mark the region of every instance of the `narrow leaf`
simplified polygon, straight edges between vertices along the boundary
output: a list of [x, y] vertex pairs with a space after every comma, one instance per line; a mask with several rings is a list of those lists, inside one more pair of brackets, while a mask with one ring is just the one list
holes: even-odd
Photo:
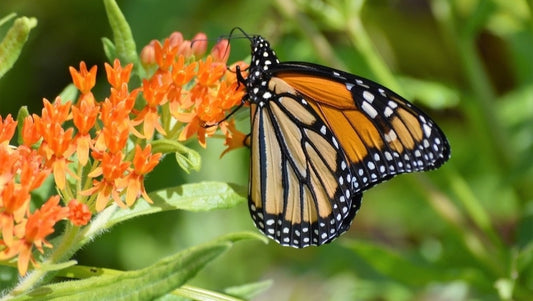
[[0, 78], [12, 67], [18, 58], [23, 47], [26, 42], [29, 35], [31, 29], [35, 27], [37, 23], [37, 19], [33, 18], [22, 17], [17, 19], [9, 30], [0, 44]]
[[136, 46], [131, 29], [127, 21], [116, 2], [113, 0], [104, 0], [104, 4], [111, 28], [113, 32], [114, 44], [116, 50], [116, 54], [123, 64], [130, 63], [134, 63], [134, 73], [138, 74], [142, 79], [144, 76], [144, 71], [140, 64], [136, 49]]
[[409, 91], [409, 97], [418, 101], [429, 107], [436, 109], [442, 109], [456, 106], [459, 102], [460, 98], [459, 92], [452, 88], [448, 87], [441, 83], [424, 80], [408, 77], [403, 77], [399, 79], [400, 83], [404, 86], [406, 91]]
[[400, 281], [409, 285], [413, 285], [422, 286], [435, 281], [443, 280], [444, 278], [442, 272], [422, 265], [413, 263], [400, 255], [389, 250], [384, 247], [376, 245], [372, 243], [358, 240], [346, 244], [347, 247], [353, 251], [371, 265], [374, 269], [382, 274], [395, 280]]
[[231, 208], [240, 203], [246, 201], [244, 188], [238, 186], [220, 182], [201, 182], [199, 183], [187, 184], [150, 193], [149, 195], [155, 204], [150, 204], [140, 198], [134, 206], [128, 209], [123, 209], [117, 210], [107, 223], [108, 228], [119, 222], [142, 215], [171, 210], [207, 211], [207, 210]]
[[114, 58], [118, 57], [116, 50], [116, 48], [112, 41], [110, 39], [103, 37], [102, 39], [103, 49], [108, 61], [112, 62], [114, 59]]
[[69, 84], [63, 89], [59, 95], [63, 101], [63, 102], [70, 101], [75, 101], [75, 99], [77, 99], [79, 92], [79, 91], [74, 84]]
[[21, 106], [17, 114], [16, 120], [17, 122], [17, 141], [18, 145], [22, 145], [23, 143], [22, 131], [24, 122], [24, 120], [28, 115], [29, 117], [29, 112], [27, 106]]
[[238, 286], [231, 287], [225, 288], [224, 292], [230, 295], [248, 300], [253, 298], [262, 293], [268, 289], [272, 286], [273, 282], [272, 280], [259, 281], [261, 282], [250, 283]]
[[230, 248], [231, 243], [226, 242], [211, 243], [189, 249], [160, 260], [153, 265], [143, 269], [129, 272], [125, 272], [114, 275], [87, 278], [83, 280], [65, 282], [44, 286], [34, 290], [27, 295], [20, 296], [14, 300], [27, 300], [33, 298], [41, 300], [49, 300], [57, 298], [68, 297], [68, 300], [117, 300], [121, 299], [136, 300], [150, 300], [166, 294], [179, 287], [192, 277], [209, 262]]

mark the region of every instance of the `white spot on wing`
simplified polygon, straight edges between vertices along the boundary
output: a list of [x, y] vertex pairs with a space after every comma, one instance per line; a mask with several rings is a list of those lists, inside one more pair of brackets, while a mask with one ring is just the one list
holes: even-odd
[[394, 130], [391, 129], [389, 132], [384, 135], [385, 139], [387, 142], [391, 142], [397, 139], [397, 136]]
[[370, 103], [372, 103], [375, 97], [372, 93], [366, 90], [363, 93], [363, 98], [369, 102]]
[[387, 118], [391, 116], [393, 114], [393, 110], [389, 107], [386, 107], [384, 111], [385, 118], [386, 116]]
[[377, 112], [373, 106], [369, 103], [365, 101], [364, 101], [362, 105], [362, 109], [364, 110], [367, 115], [373, 119], [377, 116]]
[[429, 126], [425, 123], [423, 125], [424, 132], [427, 138], [428, 137], [431, 135], [431, 127]]

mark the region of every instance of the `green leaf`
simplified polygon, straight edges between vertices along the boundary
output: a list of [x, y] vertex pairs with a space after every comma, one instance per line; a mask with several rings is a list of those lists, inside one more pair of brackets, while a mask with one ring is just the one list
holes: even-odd
[[[172, 292], [173, 295], [166, 295], [168, 296], [173, 296], [176, 298], [185, 298], [183, 300], [208, 301], [243, 301], [231, 296], [226, 295], [216, 292], [204, 289], [186, 285], [183, 285], [182, 287]], [[166, 299], [166, 298], [162, 300], [175, 300], [173, 299]]]
[[141, 67], [137, 53], [135, 41], [130, 27], [127, 21], [117, 4], [114, 0], [104, 0], [104, 4], [111, 28], [113, 32], [114, 39], [113, 40], [117, 56], [123, 64], [130, 63], [134, 63], [134, 73], [138, 75], [142, 78], [144, 78], [144, 69]]
[[55, 264], [43, 263], [42, 263], [40, 267], [42, 270], [49, 271], [56, 271], [65, 269], [69, 267], [74, 266], [78, 263], [77, 262], [76, 260], [71, 260], [64, 262]]
[[167, 139], [160, 139], [152, 142], [152, 146], [153, 152], [160, 152], [165, 154], [170, 153], [175, 153], [176, 161], [181, 168], [188, 173], [192, 170], [198, 171], [201, 166], [201, 157], [198, 152], [176, 141]]
[[75, 300], [116, 300], [120, 299], [137, 300], [150, 300], [166, 294], [179, 287], [191, 278], [208, 263], [230, 248], [232, 244], [228, 242], [217, 242], [194, 247], [165, 258], [146, 268], [138, 270], [97, 277], [93, 277], [82, 280], [66, 282], [44, 286], [36, 289], [25, 295], [20, 296], [14, 300], [26, 300], [34, 298], [41, 300], [58, 300], [62, 299]]
[[17, 114], [16, 120], [17, 122], [17, 141], [18, 145], [22, 145], [23, 143], [22, 131], [25, 118], [30, 115], [27, 106], [21, 106]]
[[0, 78], [9, 70], [10, 70], [18, 58], [23, 47], [26, 42], [30, 32], [37, 24], [37, 19], [33, 18], [21, 17], [14, 21], [14, 23], [5, 36], [0, 45]]
[[134, 206], [128, 209], [123, 209], [117, 210], [107, 223], [108, 228], [119, 222], [142, 215], [171, 210], [205, 211], [209, 210], [230, 208], [242, 202], [247, 201], [245, 197], [246, 193], [244, 188], [234, 185], [218, 182], [199, 182], [201, 183], [186, 184], [171, 188], [156, 191], [148, 194], [155, 204], [150, 204], [140, 198]]
[[268, 244], [269, 241], [267, 237], [263, 235], [256, 232], [246, 231], [242, 232], [236, 232], [227, 234], [222, 236], [215, 240], [214, 241], [218, 242], [227, 241], [234, 242], [232, 243], [242, 240], [253, 240], [253, 239], [262, 241], [263, 243]]
[[442, 272], [435, 269], [411, 262], [398, 254], [381, 246], [368, 242], [359, 240], [346, 243], [344, 244], [372, 266], [375, 270], [384, 275], [401, 282], [411, 285], [423, 286], [429, 283], [445, 279]]
[[114, 58], [115, 58], [118, 56], [116, 51], [116, 47], [115, 46], [111, 40], [103, 36], [102, 41], [104, 52], [108, 60], [108, 61], [112, 62]]
[[272, 286], [273, 282], [274, 281], [270, 280], [263, 281], [252, 283], [227, 288], [223, 291], [226, 293], [233, 296], [248, 300], [248, 299], [252, 299], [256, 296], [262, 293], [268, 289]]
[[182, 152], [176, 152], [175, 155], [176, 161], [181, 168], [188, 173], [192, 170], [198, 171], [200, 169], [201, 165], [201, 157], [198, 152], [188, 148], [186, 148], [186, 150]]
[[0, 20], [0, 26], [2, 26], [8, 22], [12, 19], [16, 17], [17, 14], [15, 13], [11, 13], [1, 19]]
[[78, 98], [79, 92], [79, 91], [74, 84], [69, 84], [63, 89], [59, 95], [60, 98], [62, 99], [63, 103], [69, 101], [69, 100], [73, 101]]
[[454, 107], [459, 103], [460, 97], [459, 92], [456, 90], [446, 86], [441, 83], [407, 77], [403, 77], [398, 80], [405, 87], [404, 91], [409, 91], [409, 98], [418, 100], [419, 101], [430, 108], [439, 109]]

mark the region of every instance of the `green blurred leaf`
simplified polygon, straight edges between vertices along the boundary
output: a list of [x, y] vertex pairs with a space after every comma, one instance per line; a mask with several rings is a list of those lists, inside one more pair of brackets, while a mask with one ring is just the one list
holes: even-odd
[[74, 84], [69, 84], [63, 89], [59, 95], [61, 98], [63, 102], [69, 101], [73, 101], [77, 98], [79, 94], [79, 90], [77, 88]]
[[258, 295], [262, 293], [271, 287], [273, 283], [273, 281], [269, 279], [269, 280], [262, 281], [251, 283], [246, 284], [238, 286], [229, 287], [224, 290], [224, 292], [230, 295], [241, 298], [246, 299], [251, 299]]
[[21, 106], [17, 114], [16, 120], [17, 122], [17, 143], [20, 145], [24, 144], [23, 143], [22, 131], [24, 123], [24, 119], [28, 116], [30, 115], [27, 106]]
[[103, 49], [106, 56], [109, 62], [110, 61], [111, 62], [118, 56], [116, 52], [116, 48], [112, 41], [109, 39], [105, 37], [102, 38]]
[[17, 14], [15, 13], [11, 13], [1, 19], [0, 20], [0, 26], [2, 26], [8, 22], [12, 19], [16, 17]]
[[41, 300], [49, 300], [59, 298], [64, 298], [70, 300], [108, 300], [112, 299], [145, 300], [150, 300], [168, 293], [182, 285], [191, 278], [208, 263], [231, 247], [231, 242], [217, 242], [191, 248], [160, 260], [154, 264], [146, 268], [134, 271], [89, 278], [82, 280], [66, 282], [44, 286], [34, 290], [28, 294], [19, 296], [13, 300], [27, 300], [37, 298]]
[[263, 243], [268, 244], [269, 241], [267, 237], [263, 235], [256, 232], [246, 231], [242, 232], [236, 232], [227, 234], [222, 236], [215, 240], [213, 241], [226, 241], [235, 242], [243, 240], [253, 240], [253, 239], [262, 241]]
[[[241, 301], [241, 299], [238, 299], [231, 296], [226, 295], [216, 292], [200, 288], [185, 285], [180, 288], [172, 292], [173, 295], [166, 295], [171, 296], [178, 298], [186, 298], [180, 300], [210, 301]], [[163, 299], [166, 300], [175, 300], [171, 298], [172, 299]]]
[[135, 41], [129, 25], [117, 4], [114, 0], [104, 0], [104, 4], [111, 28], [113, 32], [114, 39], [113, 40], [117, 56], [123, 64], [130, 63], [134, 63], [134, 73], [138, 75], [142, 78], [144, 78], [144, 69], [141, 67], [137, 53]]
[[410, 261], [401, 255], [383, 247], [369, 242], [360, 240], [344, 243], [347, 247], [361, 257], [377, 271], [384, 275], [401, 282], [410, 285], [422, 286], [437, 281], [442, 281], [446, 279], [442, 271]]
[[246, 201], [244, 188], [233, 185], [220, 182], [199, 182], [201, 183], [186, 184], [149, 193], [150, 198], [153, 200], [154, 204], [149, 204], [143, 200], [138, 200], [134, 206], [128, 209], [123, 209], [117, 210], [107, 224], [108, 228], [119, 222], [142, 215], [171, 210], [207, 211], [208, 210], [230, 208], [242, 202]]
[[43, 263], [42, 263], [40, 268], [43, 270], [50, 271], [56, 271], [65, 269], [69, 267], [74, 266], [78, 263], [77, 262], [76, 260], [71, 260], [64, 262], [55, 264]]
[[10, 70], [18, 58], [22, 49], [28, 38], [30, 32], [37, 24], [37, 19], [33, 18], [21, 17], [16, 19], [14, 23], [5, 36], [0, 45], [0, 78], [9, 70]]
[[402, 86], [405, 86], [404, 91], [409, 91], [409, 99], [415, 99], [426, 106], [436, 109], [440, 109], [454, 107], [459, 103], [460, 96], [458, 91], [447, 86], [439, 82], [435, 82], [408, 77], [402, 77], [398, 79]]

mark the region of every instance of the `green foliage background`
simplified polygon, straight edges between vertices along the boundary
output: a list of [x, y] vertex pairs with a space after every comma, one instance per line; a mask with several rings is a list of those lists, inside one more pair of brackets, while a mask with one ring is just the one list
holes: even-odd
[[[431, 173], [400, 176], [365, 193], [364, 202], [349, 232], [333, 243], [322, 247], [299, 250], [252, 242], [237, 245], [204, 269], [190, 284], [215, 291], [246, 283], [272, 279], [272, 287], [255, 300], [400, 300], [446, 298], [453, 300], [473, 300], [524, 299], [533, 293], [532, 245], [533, 215], [533, 25], [531, 1], [475, 0], [458, 1], [432, 0], [377, 0], [365, 2], [359, 13], [357, 9], [363, 1], [271, 1], [157, 0], [153, 1], [126, 0], [117, 1], [131, 27], [139, 50], [153, 39], [162, 39], [179, 30], [190, 40], [198, 31], [206, 32], [213, 42], [237, 25], [250, 34], [258, 33], [270, 40], [281, 60], [309, 61], [340, 68], [383, 83], [415, 102], [433, 117], [449, 137], [453, 158], [442, 168]], [[104, 83], [102, 37], [112, 37], [102, 1], [27, 1], [3, 0], [0, 4], [1, 16], [15, 11], [19, 15], [36, 17], [39, 22], [13, 69], [0, 80], [0, 114], [16, 113], [20, 106], [27, 105], [33, 113], [40, 110], [43, 96], [52, 100], [70, 81], [68, 66], [77, 66], [82, 59], [90, 66], [98, 64], [101, 94], [107, 87]], [[170, 212], [146, 216], [117, 225], [74, 256], [80, 264], [124, 270], [144, 268], [162, 257], [229, 232], [255, 229], [243, 203], [233, 208], [209, 212]], [[168, 155], [147, 181], [147, 189], [154, 190], [183, 183], [212, 180], [248, 185], [248, 149], [235, 151], [220, 159], [222, 140], [210, 139], [206, 151], [191, 143], [202, 155], [202, 170], [186, 175]], [[234, 39], [231, 44], [231, 61], [245, 59], [249, 54], [248, 40]], [[14, 271], [1, 268], [0, 275], [7, 287]], [[249, 129], [247, 114], [241, 114], [240, 129]], [[367, 46], [363, 28], [373, 44]], [[389, 68], [380, 70], [380, 62]]]

